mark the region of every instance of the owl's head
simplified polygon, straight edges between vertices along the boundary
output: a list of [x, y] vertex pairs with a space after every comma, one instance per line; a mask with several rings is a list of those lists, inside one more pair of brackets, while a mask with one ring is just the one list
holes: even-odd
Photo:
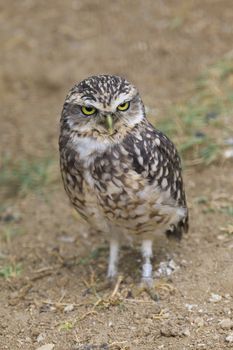
[[128, 132], [132, 130], [136, 125], [142, 121], [145, 115], [143, 104], [136, 88], [126, 80], [118, 76], [104, 75], [98, 75], [86, 79], [73, 87], [67, 96], [63, 108], [61, 120], [61, 127], [73, 132], [77, 132], [80, 136], [94, 137], [96, 139], [103, 139], [120, 140]]

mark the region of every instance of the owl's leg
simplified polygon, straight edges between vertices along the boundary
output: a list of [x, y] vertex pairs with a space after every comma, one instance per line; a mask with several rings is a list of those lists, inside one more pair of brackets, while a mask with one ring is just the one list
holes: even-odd
[[141, 249], [143, 258], [142, 273], [142, 283], [148, 286], [148, 287], [152, 287], [153, 283], [152, 268], [151, 259], [153, 254], [152, 251], [152, 241], [150, 240], [143, 240], [142, 243]]
[[108, 278], [113, 279], [117, 274], [118, 257], [119, 247], [119, 243], [117, 240], [113, 239], [111, 239], [110, 244], [110, 250], [109, 259], [107, 276]]

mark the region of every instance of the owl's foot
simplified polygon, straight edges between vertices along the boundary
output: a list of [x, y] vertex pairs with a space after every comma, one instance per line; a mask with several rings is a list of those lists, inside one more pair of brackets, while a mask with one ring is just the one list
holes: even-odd
[[155, 291], [154, 289], [154, 285], [155, 281], [154, 282], [153, 278], [142, 278], [140, 283], [139, 290], [139, 294], [143, 293], [141, 292], [146, 292], [152, 300], [157, 301], [159, 300], [159, 296], [158, 295]]
[[149, 289], [154, 287], [154, 281], [152, 277], [146, 278], [142, 277], [141, 280], [141, 285], [143, 288], [147, 288]]

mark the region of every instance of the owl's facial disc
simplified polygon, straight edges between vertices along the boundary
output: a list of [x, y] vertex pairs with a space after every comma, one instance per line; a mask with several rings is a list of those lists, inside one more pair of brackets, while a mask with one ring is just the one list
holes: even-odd
[[72, 131], [76, 131], [80, 134], [96, 137], [109, 138], [116, 140], [121, 139], [129, 131], [144, 119], [144, 107], [138, 92], [134, 86], [124, 79], [120, 77], [107, 75], [100, 75], [91, 77], [74, 86], [68, 95], [64, 106], [62, 120], [64, 120]]

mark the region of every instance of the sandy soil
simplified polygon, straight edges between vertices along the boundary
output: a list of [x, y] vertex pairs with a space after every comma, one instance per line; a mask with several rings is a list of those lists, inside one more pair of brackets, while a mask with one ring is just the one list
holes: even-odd
[[49, 181], [43, 190], [27, 189], [19, 195], [13, 186], [1, 188], [0, 221], [0, 316], [0, 349], [38, 349], [45, 344], [44, 350], [71, 350], [118, 349], [145, 350], [225, 349], [233, 347], [233, 264], [233, 235], [225, 235], [221, 229], [232, 223], [232, 218], [222, 210], [218, 210], [223, 202], [232, 208], [233, 192], [233, 166], [231, 161], [199, 167], [186, 167], [184, 174], [190, 210], [191, 225], [189, 234], [180, 243], [168, 242], [165, 237], [158, 237], [155, 242], [154, 269], [158, 269], [160, 263], [172, 260], [174, 271], [169, 277], [157, 277], [156, 290], [160, 297], [158, 302], [153, 301], [145, 292], [139, 293], [140, 257], [138, 248], [122, 247], [120, 269], [124, 277], [115, 292], [104, 285], [108, 251], [107, 243], [102, 238], [91, 234], [87, 239], [87, 228], [68, 203], [59, 177], [57, 140], [59, 116], [66, 93], [75, 82], [95, 73], [115, 73], [125, 76], [137, 85], [146, 104], [155, 114], [153, 122], [160, 120], [175, 103], [183, 103], [191, 97], [195, 80], [200, 73], [232, 50], [233, 24], [233, 3], [229, 0], [111, 1], [57, 1], [10, 0], [0, 5], [1, 39], [0, 66], [1, 120], [1, 165], [8, 159], [10, 172], [15, 163], [20, 164], [25, 160], [37, 163], [41, 169], [45, 159], [53, 159], [49, 171]]

